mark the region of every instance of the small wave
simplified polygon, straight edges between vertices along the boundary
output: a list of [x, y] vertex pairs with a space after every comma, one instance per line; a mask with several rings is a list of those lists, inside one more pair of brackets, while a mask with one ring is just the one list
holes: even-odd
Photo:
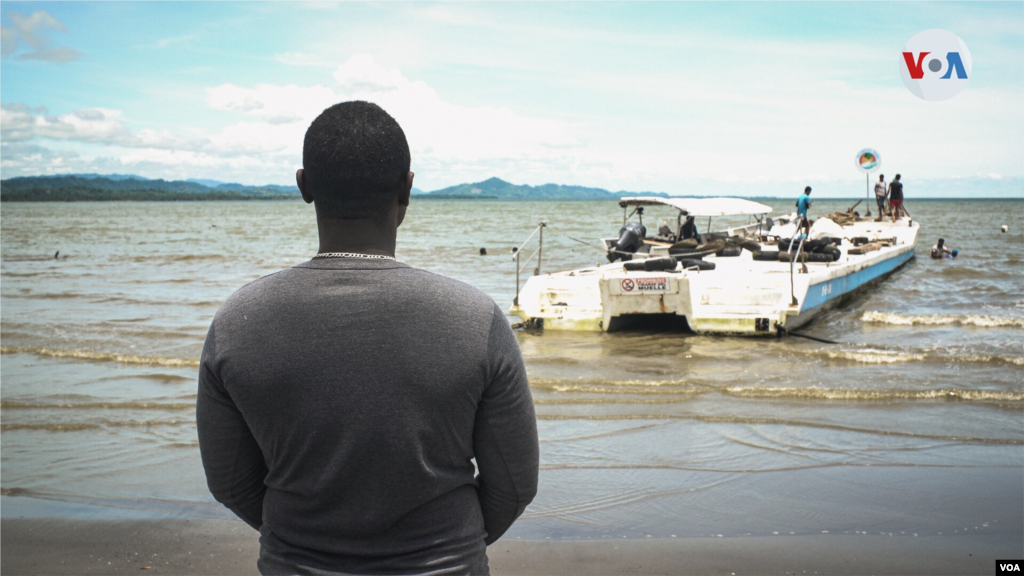
[[48, 409], [61, 410], [90, 409], [131, 410], [186, 410], [195, 408], [195, 403], [168, 403], [120, 402], [90, 402], [68, 403], [36, 403], [13, 401], [1, 401], [0, 408], [8, 409]]
[[680, 380], [619, 380], [597, 379], [561, 379], [539, 378], [530, 378], [530, 382], [531, 386], [542, 388], [551, 388], [557, 386], [572, 386], [584, 384], [589, 385], [616, 387], [668, 387], [695, 386], [692, 382]]
[[0, 430], [5, 431], [28, 430], [42, 430], [58, 432], [70, 432], [88, 430], [100, 429], [102, 425], [90, 423], [68, 423], [64, 424], [46, 423], [23, 423], [19, 424], [13, 423], [4, 423], [0, 425]]
[[74, 299], [81, 298], [87, 298], [91, 296], [81, 294], [68, 292], [50, 293], [22, 292], [24, 293], [9, 293], [4, 295], [4, 298], [18, 298], [29, 299], [52, 300]]
[[843, 360], [867, 364], [896, 364], [914, 362], [993, 363], [1005, 363], [1024, 367], [1024, 357], [989, 354], [967, 354], [954, 351], [931, 350], [927, 351], [889, 350], [874, 348], [861, 348], [863, 349], [845, 350], [815, 349], [800, 350], [799, 353], [835, 360]]
[[777, 418], [770, 418], [684, 414], [667, 414], [663, 413], [643, 414], [604, 414], [600, 415], [588, 414], [571, 415], [567, 414], [542, 414], [537, 414], [537, 420], [560, 421], [582, 420], [587, 421], [677, 421], [686, 420], [718, 424], [736, 424], [749, 425], [754, 424], [791, 426], [833, 430], [847, 432], [887, 436], [930, 439], [946, 441], [1004, 445], [1024, 445], [1024, 438], [997, 438], [930, 434], [863, 428], [833, 424]]
[[10, 488], [0, 488], [0, 495], [7, 496], [23, 496], [27, 495], [31, 493], [31, 491], [25, 488], [15, 487]]
[[167, 426], [193, 426], [196, 424], [195, 420], [180, 419], [168, 420], [119, 420], [99, 419], [103, 426], [112, 427], [120, 427], [133, 428], [138, 427], [145, 428]]
[[866, 401], [916, 400], [938, 400], [967, 401], [989, 403], [1024, 402], [1024, 393], [1002, 391], [957, 389], [953, 388], [933, 390], [882, 390], [860, 389], [836, 389], [813, 387], [806, 388], [786, 387], [754, 387], [735, 386], [724, 389], [727, 394], [739, 397], [756, 398], [789, 398], [817, 400]]
[[154, 374], [135, 374], [115, 375], [104, 377], [103, 380], [133, 380], [137, 379], [150, 380], [166, 384], [170, 384], [185, 381], [195, 381], [196, 377], [193, 375], [191, 376], [179, 374], [174, 374], [156, 373]]
[[162, 448], [179, 449], [195, 449], [199, 447], [199, 442], [176, 442], [163, 445]]
[[691, 401], [691, 398], [656, 398], [648, 399], [624, 398], [615, 397], [611, 398], [571, 398], [549, 399], [534, 399], [534, 405], [578, 405], [601, 404], [614, 404], [618, 405], [631, 404], [673, 404]]
[[955, 324], [982, 327], [1024, 327], [1024, 318], [999, 317], [980, 315], [908, 315], [888, 312], [866, 311], [861, 318], [862, 322], [898, 325], [951, 325]]
[[127, 355], [112, 353], [105, 353], [77, 350], [68, 350], [12, 346], [0, 346], [0, 353], [4, 354], [19, 353], [27, 353], [46, 357], [79, 359], [102, 362], [113, 362], [129, 364], [152, 365], [171, 367], [199, 367], [199, 359], [188, 359]]
[[711, 388], [683, 381], [635, 380], [605, 380], [597, 379], [591, 380], [551, 379], [538, 378], [529, 380], [532, 389], [541, 391], [558, 392], [605, 394], [643, 394], [666, 395], [699, 395], [709, 392]]
[[878, 350], [862, 350], [860, 351], [825, 351], [828, 357], [834, 359], [842, 359], [871, 364], [882, 364], [901, 363], [913, 361], [921, 361], [926, 358], [926, 354]]
[[126, 259], [133, 262], [146, 262], [161, 261], [180, 262], [201, 261], [205, 260], [212, 261], [224, 261], [228, 259], [226, 255], [220, 254], [152, 254], [154, 255], [136, 256], [128, 256]]
[[195, 425], [195, 420], [115, 420], [101, 419], [95, 422], [69, 423], [6, 423], [0, 424], [0, 430], [5, 431], [30, 430], [39, 430], [57, 432], [74, 432], [100, 429], [105, 427], [120, 428], [148, 428], [170, 426], [186, 426]]

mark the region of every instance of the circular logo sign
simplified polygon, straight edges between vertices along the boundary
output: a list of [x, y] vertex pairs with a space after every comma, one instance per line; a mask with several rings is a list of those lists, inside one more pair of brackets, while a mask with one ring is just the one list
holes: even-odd
[[964, 42], [956, 34], [940, 29], [930, 29], [919, 33], [911, 38], [906, 44], [899, 60], [900, 73], [904, 84], [915, 95], [928, 101], [941, 101], [950, 99], [964, 89], [972, 73], [972, 61], [970, 53]]
[[880, 162], [881, 162], [879, 154], [874, 149], [862, 149], [856, 156], [856, 167], [863, 172], [868, 173], [876, 171], [880, 166]]
[[621, 281], [621, 287], [623, 291], [631, 291], [635, 289], [635, 284], [633, 280], [628, 278]]

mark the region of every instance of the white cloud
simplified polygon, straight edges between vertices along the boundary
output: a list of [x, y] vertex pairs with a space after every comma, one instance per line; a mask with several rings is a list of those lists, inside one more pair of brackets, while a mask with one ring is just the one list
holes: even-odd
[[292, 85], [282, 85], [261, 84], [253, 88], [240, 87], [233, 84], [225, 84], [207, 89], [207, 104], [214, 109], [242, 113], [256, 117], [269, 124], [282, 124], [294, 122], [309, 122], [324, 109], [337, 101], [337, 96], [332, 89], [323, 86], [303, 87]]
[[204, 140], [163, 131], [147, 129], [132, 133], [122, 119], [122, 113], [117, 110], [97, 108], [84, 109], [60, 115], [45, 115], [45, 109], [31, 109], [23, 104], [3, 104], [0, 108], [0, 138], [6, 142], [14, 142], [45, 139], [104, 144], [128, 147], [171, 149], [198, 149], [207, 145]]
[[505, 108], [460, 106], [444, 102], [436, 91], [423, 82], [409, 80], [397, 70], [385, 68], [368, 55], [359, 55], [351, 58], [336, 69], [334, 75], [341, 92], [337, 100], [359, 99], [375, 102], [396, 118], [406, 134], [415, 157], [422, 161], [438, 161], [451, 164], [482, 161], [497, 162], [512, 160], [526, 162], [533, 161], [545, 164], [558, 160], [568, 150], [583, 146], [573, 134], [572, 125], [563, 121], [525, 116]]
[[[0, 36], [2, 36], [2, 55], [15, 57], [21, 59], [39, 60], [63, 63], [69, 62], [82, 56], [81, 52], [70, 47], [51, 47], [50, 33], [54, 31], [67, 32], [67, 28], [46, 10], [38, 10], [29, 15], [14, 11], [6, 13], [11, 25], [0, 26]], [[18, 51], [23, 46], [27, 47], [27, 51]]]
[[[498, 167], [526, 166], [528, 173], [550, 173], [550, 167], [578, 164], [573, 153], [583, 145], [573, 134], [572, 126], [567, 122], [526, 116], [504, 108], [459, 106], [445, 102], [427, 83], [408, 79], [400, 71], [382, 66], [369, 55], [356, 55], [339, 65], [332, 74], [337, 87], [260, 84], [250, 88], [227, 84], [207, 89], [207, 103], [212, 108], [245, 115], [248, 121], [229, 126], [219, 136], [210, 136], [212, 148], [221, 154], [257, 153], [288, 156], [298, 166], [301, 162], [301, 145], [306, 128], [322, 110], [338, 102], [357, 99], [375, 102], [396, 118], [407, 135], [413, 154], [414, 166], [429, 167], [437, 173], [454, 172], [481, 179], [494, 175]], [[515, 173], [514, 167], [505, 173]]]

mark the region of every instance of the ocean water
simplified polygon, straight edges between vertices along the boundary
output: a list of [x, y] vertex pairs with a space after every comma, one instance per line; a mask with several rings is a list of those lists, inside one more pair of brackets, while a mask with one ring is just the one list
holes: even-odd
[[[882, 533], [905, 537], [986, 533], [1019, 544], [1024, 535], [1024, 201], [915, 201], [907, 206], [922, 226], [916, 259], [881, 284], [822, 317], [802, 331], [841, 343], [829, 345], [807, 340], [704, 337], [665, 331], [602, 333], [518, 332], [537, 406], [541, 445], [541, 492], [509, 536], [529, 539], [669, 538]], [[29, 510], [32, 502], [96, 505], [92, 510], [192, 517], [229, 516], [207, 493], [199, 458], [194, 415], [198, 355], [216, 307], [238, 287], [259, 277], [309, 259], [317, 247], [312, 208], [297, 202], [7, 204], [2, 207], [0, 310], [0, 464], [1, 514]], [[590, 244], [617, 232], [623, 212], [612, 202], [425, 201], [415, 199], [397, 244], [399, 260], [476, 285], [507, 309], [516, 291], [510, 250], [546, 219], [542, 270], [555, 271], [594, 265], [604, 256]], [[962, 254], [957, 260], [930, 260], [928, 250], [939, 235]], [[843, 208], [847, 202], [818, 200], [811, 215]], [[772, 201], [777, 212], [791, 211], [791, 201]], [[652, 209], [647, 224], [664, 217]]]

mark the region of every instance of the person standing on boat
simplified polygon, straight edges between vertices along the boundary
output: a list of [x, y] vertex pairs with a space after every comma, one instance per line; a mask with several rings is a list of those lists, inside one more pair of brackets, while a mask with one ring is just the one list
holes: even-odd
[[308, 128], [296, 181], [303, 200], [315, 207], [320, 250], [311, 260], [252, 282], [234, 293], [216, 313], [201, 355], [196, 415], [201, 456], [211, 494], [260, 533], [259, 571], [264, 574], [488, 574], [486, 546], [499, 539], [535, 497], [538, 478], [538, 445], [536, 420], [526, 372], [516, 338], [502, 310], [487, 295], [469, 285], [400, 263], [394, 258], [397, 230], [405, 218], [413, 182], [407, 139], [397, 122], [376, 104], [347, 101], [324, 110]]
[[812, 189], [810, 186], [806, 186], [804, 192], [798, 199], [796, 203], [798, 217], [800, 220], [800, 227], [804, 228], [805, 233], [809, 233], [809, 229], [808, 210], [811, 204], [810, 196]]
[[904, 212], [902, 207], [904, 198], [903, 191], [903, 185], [900, 180], [902, 175], [896, 174], [894, 180], [889, 187], [889, 202], [891, 215], [894, 223], [901, 217], [901, 212]]
[[884, 174], [881, 174], [874, 188], [874, 192], [876, 196], [876, 201], [878, 209], [878, 216], [875, 221], [882, 221], [886, 212], [886, 208], [888, 188], [884, 178]]
[[701, 239], [697, 225], [693, 216], [688, 216], [685, 221], [681, 229], [681, 239], [693, 239], [700, 243]]

